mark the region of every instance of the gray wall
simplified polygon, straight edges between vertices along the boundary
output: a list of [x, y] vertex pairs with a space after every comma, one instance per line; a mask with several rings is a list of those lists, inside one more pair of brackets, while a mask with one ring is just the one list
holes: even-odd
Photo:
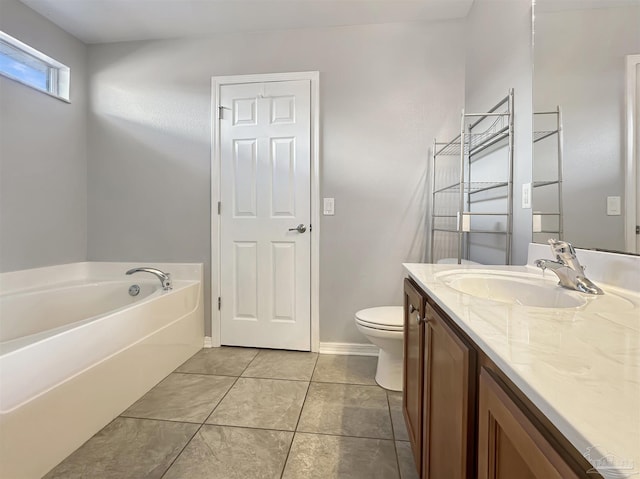
[[640, 53], [640, 6], [552, 12], [536, 10], [535, 39], [534, 98], [536, 110], [544, 109], [548, 110], [560, 105], [562, 110], [564, 138], [564, 220], [565, 238], [577, 246], [587, 248], [597, 247], [624, 251], [624, 216], [606, 216], [606, 196], [621, 196], [624, 205], [624, 129], [625, 55]]
[[39, 50], [71, 68], [70, 104], [0, 76], [0, 272], [87, 260], [86, 216], [87, 191], [86, 182], [86, 46], [76, 39], [16, 0], [0, 0], [0, 30]]
[[[511, 86], [516, 88], [517, 207], [519, 203], [519, 184], [530, 178], [530, 100], [525, 99], [531, 83], [530, 8], [527, 0], [507, 3], [477, 0], [467, 21], [363, 26], [225, 35], [199, 39], [93, 45], [88, 48], [14, 0], [2, 1], [1, 27], [73, 68], [71, 106], [1, 78], [2, 147], [2, 266], [6, 270], [83, 260], [146, 261], [196, 261], [205, 263], [208, 295], [210, 271], [210, 216], [210, 77], [220, 75], [317, 70], [321, 72], [321, 196], [336, 197], [336, 216], [322, 217], [320, 307], [322, 342], [365, 342], [353, 325], [353, 312], [364, 307], [401, 303], [402, 262], [425, 259], [428, 151], [432, 140], [456, 133], [464, 97], [468, 108], [487, 108]], [[516, 208], [515, 263], [524, 261], [530, 230], [530, 212]], [[85, 106], [84, 58], [88, 58], [89, 92]], [[38, 132], [38, 141], [30, 141], [32, 132]]]
[[[464, 92], [464, 39], [461, 21], [429, 24], [395, 24], [218, 36], [205, 39], [126, 43], [89, 46], [91, 89], [89, 121], [88, 208], [89, 260], [192, 261], [205, 262], [207, 282], [211, 272], [210, 249], [210, 116], [210, 77], [221, 75], [320, 70], [321, 79], [321, 195], [336, 198], [336, 216], [322, 217], [320, 253], [321, 342], [366, 342], [353, 325], [353, 315], [359, 308], [402, 303], [402, 261], [421, 261], [425, 245], [425, 179], [430, 141], [444, 128], [456, 126]], [[210, 314], [207, 310], [207, 334]]]
[[[485, 111], [506, 95], [510, 87], [514, 89], [514, 170], [513, 235], [512, 264], [526, 264], [528, 244], [531, 240], [531, 209], [521, 209], [522, 184], [531, 182], [532, 148], [532, 16], [530, 0], [497, 1], [493, 0], [475, 0], [466, 21], [465, 109], [469, 112], [480, 112]], [[471, 259], [481, 262], [494, 262], [495, 258], [488, 249], [478, 251]], [[494, 168], [493, 162], [487, 162], [488, 168]], [[486, 177], [490, 177], [494, 171], [488, 171]], [[481, 170], [481, 162], [476, 166]]]

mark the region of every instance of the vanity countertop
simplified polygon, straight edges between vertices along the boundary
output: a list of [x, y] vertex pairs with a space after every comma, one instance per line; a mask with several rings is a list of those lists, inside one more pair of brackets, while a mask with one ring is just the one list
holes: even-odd
[[[448, 286], [438, 279], [438, 273], [454, 270], [492, 270], [543, 275], [538, 269], [528, 266], [487, 266], [420, 264], [404, 264], [406, 271], [417, 283], [468, 335], [558, 429], [596, 468], [604, 478], [640, 477], [640, 293], [600, 284], [606, 295], [590, 299], [586, 306], [558, 309], [527, 307], [484, 299], [462, 293]], [[624, 299], [612, 308], [609, 299]]]

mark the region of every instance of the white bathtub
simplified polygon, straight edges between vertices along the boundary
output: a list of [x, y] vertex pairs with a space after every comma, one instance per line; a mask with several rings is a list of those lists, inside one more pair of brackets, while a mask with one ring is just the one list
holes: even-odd
[[[126, 277], [123, 272], [134, 266], [149, 266], [141, 263], [80, 263], [0, 275], [0, 477], [17, 478], [41, 477], [49, 470], [150, 389], [203, 345], [202, 265], [154, 264], [158, 268], [173, 273], [173, 291], [163, 291], [158, 280], [144, 273]], [[140, 285], [140, 294], [135, 297], [128, 295], [131, 284]]]
[[[64, 283], [57, 286], [0, 294], [1, 329], [0, 334], [0, 354], [16, 347], [20, 347], [18, 343], [34, 342], [43, 337], [77, 325], [80, 321], [87, 322], [134, 304], [152, 295], [156, 296], [160, 289], [159, 281], [153, 283], [149, 280], [137, 281], [132, 279], [125, 281], [97, 281]], [[131, 296], [127, 289], [134, 283], [139, 285], [141, 289], [137, 296]]]

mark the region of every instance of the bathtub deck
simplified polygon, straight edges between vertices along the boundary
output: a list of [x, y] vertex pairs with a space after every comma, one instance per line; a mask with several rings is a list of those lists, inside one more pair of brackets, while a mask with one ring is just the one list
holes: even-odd
[[408, 479], [417, 477], [401, 410], [401, 393], [386, 391], [374, 383], [376, 357], [320, 355], [309, 353], [222, 347], [201, 350], [46, 475], [47, 479], [91, 477], [112, 478], [257, 478], [353, 478]]

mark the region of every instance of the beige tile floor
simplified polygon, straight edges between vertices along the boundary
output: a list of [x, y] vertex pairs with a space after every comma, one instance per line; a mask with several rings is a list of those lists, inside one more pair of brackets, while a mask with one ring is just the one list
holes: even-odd
[[83, 478], [100, 479], [140, 478], [298, 479], [417, 479], [401, 409], [402, 394], [385, 390], [374, 383], [376, 357], [319, 355], [312, 353], [222, 347], [200, 351], [47, 474], [45, 478]]

